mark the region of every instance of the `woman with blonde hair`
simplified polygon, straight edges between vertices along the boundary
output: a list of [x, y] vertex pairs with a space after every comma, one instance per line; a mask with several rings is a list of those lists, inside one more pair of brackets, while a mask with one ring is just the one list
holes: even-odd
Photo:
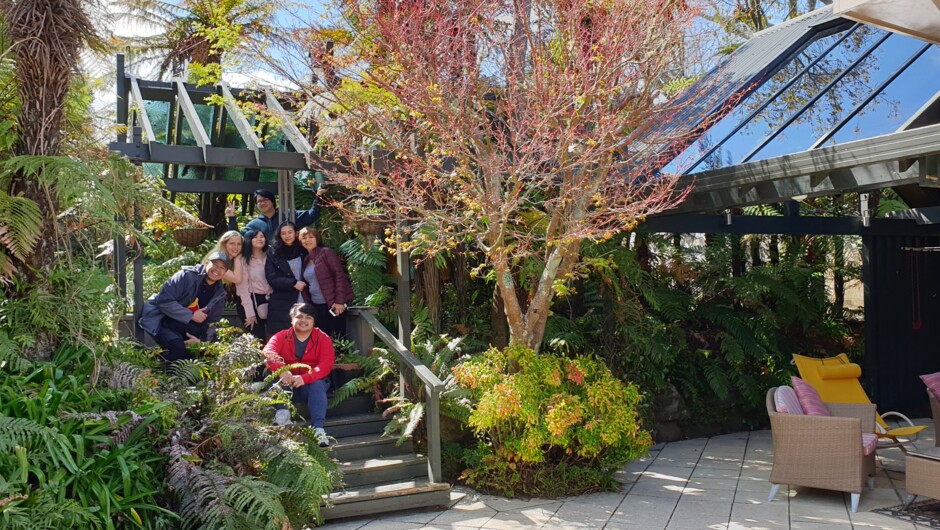
[[229, 230], [222, 235], [217, 243], [210, 253], [222, 252], [226, 254], [232, 264], [232, 268], [226, 272], [222, 280], [237, 286], [243, 281], [244, 260], [241, 258], [243, 243], [242, 233], [234, 230]]

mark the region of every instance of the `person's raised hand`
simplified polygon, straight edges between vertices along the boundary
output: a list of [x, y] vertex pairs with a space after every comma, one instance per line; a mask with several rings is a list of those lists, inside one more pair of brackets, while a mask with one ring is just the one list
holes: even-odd
[[237, 214], [237, 207], [236, 202], [233, 200], [228, 202], [225, 211], [225, 215], [228, 217], [235, 217]]
[[206, 321], [208, 317], [203, 308], [201, 308], [193, 313], [192, 317], [192, 321], [198, 323], [202, 323]]

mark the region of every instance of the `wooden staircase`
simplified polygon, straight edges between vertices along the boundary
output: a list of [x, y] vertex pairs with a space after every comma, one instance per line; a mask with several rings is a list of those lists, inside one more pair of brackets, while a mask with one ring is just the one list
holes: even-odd
[[415, 454], [411, 440], [396, 446], [396, 439], [381, 436], [387, 420], [372, 412], [372, 400], [367, 396], [354, 396], [328, 412], [324, 430], [337, 441], [329, 449], [331, 456], [337, 460], [344, 475], [344, 485], [325, 498], [323, 516], [328, 520], [433, 506], [446, 506], [450, 500], [450, 484], [430, 482], [427, 455]]

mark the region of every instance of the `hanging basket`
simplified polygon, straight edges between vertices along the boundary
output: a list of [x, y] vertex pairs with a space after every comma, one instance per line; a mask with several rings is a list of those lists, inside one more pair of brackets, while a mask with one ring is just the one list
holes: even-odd
[[362, 217], [347, 220], [347, 224], [353, 228], [359, 233], [364, 236], [379, 237], [384, 235], [386, 228], [392, 225], [392, 221], [384, 217], [375, 216], [377, 217]]
[[197, 247], [207, 240], [210, 234], [209, 228], [189, 227], [187, 228], [178, 228], [172, 231], [172, 236], [176, 242], [185, 247], [192, 248]]

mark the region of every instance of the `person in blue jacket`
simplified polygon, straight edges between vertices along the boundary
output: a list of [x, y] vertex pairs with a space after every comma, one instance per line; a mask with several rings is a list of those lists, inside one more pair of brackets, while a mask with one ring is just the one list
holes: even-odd
[[161, 288], [159, 292], [150, 297], [145, 303], [138, 323], [142, 329], [154, 337], [155, 341], [164, 349], [163, 360], [168, 364], [179, 360], [194, 358], [186, 349], [187, 344], [208, 340], [209, 325], [220, 320], [224, 309], [226, 294], [220, 279], [231, 266], [228, 256], [223, 252], [214, 252], [204, 264], [183, 268], [172, 276]]
[[[260, 214], [246, 224], [242, 231], [244, 233], [251, 228], [263, 232], [268, 242], [274, 241], [276, 229], [280, 223], [275, 193], [265, 189], [257, 189], [254, 194], [256, 206]], [[321, 186], [314, 197], [313, 202], [308, 210], [296, 212], [294, 223], [298, 230], [316, 222], [320, 216], [319, 196], [325, 192], [325, 187]], [[236, 210], [234, 202], [230, 202], [226, 209], [229, 230], [238, 230], [235, 214]]]

